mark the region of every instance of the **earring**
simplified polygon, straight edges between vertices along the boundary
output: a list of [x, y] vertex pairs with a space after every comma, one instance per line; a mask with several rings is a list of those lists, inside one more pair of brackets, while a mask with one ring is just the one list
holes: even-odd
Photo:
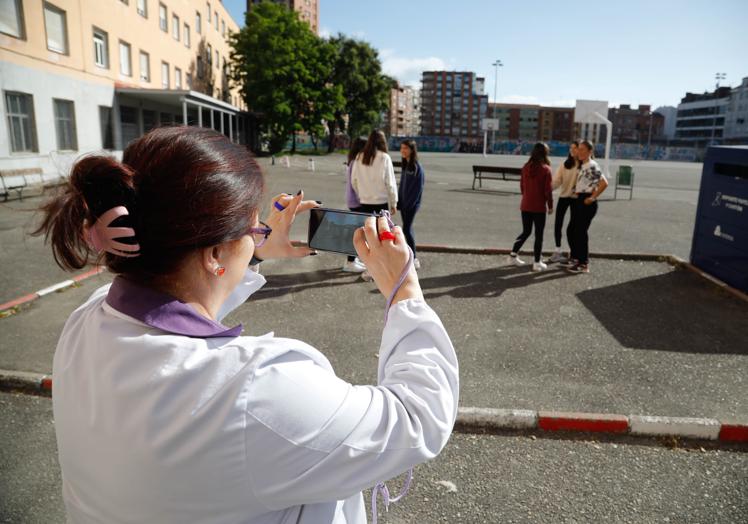
[[218, 265], [214, 270], [214, 274], [219, 277], [223, 276], [226, 270], [226, 268], [222, 266]]

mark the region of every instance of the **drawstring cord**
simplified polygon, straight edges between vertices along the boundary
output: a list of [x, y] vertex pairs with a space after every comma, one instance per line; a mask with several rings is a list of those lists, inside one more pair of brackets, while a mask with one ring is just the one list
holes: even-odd
[[[386, 485], [382, 480], [373, 487], [371, 499], [372, 524], [377, 524], [377, 500], [379, 493], [382, 496], [386, 512], [390, 504], [397, 502], [403, 498], [408, 492], [413, 476], [413, 468], [409, 468], [405, 482], [399, 494], [395, 498], [390, 498], [390, 494]], [[398, 281], [387, 300], [384, 315], [384, 322], [386, 324], [390, 307], [397, 292], [402, 285], [414, 263], [414, 254], [408, 245], [409, 258], [402, 272]], [[391, 218], [389, 211], [383, 210], [379, 215], [386, 218], [390, 229], [394, 227], [394, 223]]]

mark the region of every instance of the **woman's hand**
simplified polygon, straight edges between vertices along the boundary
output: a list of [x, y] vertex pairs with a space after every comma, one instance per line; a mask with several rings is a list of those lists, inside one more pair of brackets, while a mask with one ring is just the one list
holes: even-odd
[[584, 199], [584, 204], [586, 205], [590, 205], [596, 201], [596, 198], [591, 196]]
[[[303, 257], [317, 252], [307, 247], [294, 247], [291, 243], [289, 235], [292, 224], [298, 214], [320, 206], [316, 201], [303, 201], [303, 192], [299, 191], [295, 197], [284, 193], [273, 198], [270, 210], [270, 215], [265, 219], [265, 223], [272, 228], [272, 232], [263, 245], [255, 249], [255, 256], [263, 260], [274, 258], [290, 258]], [[280, 211], [276, 208], [275, 203], [286, 208]]]
[[[391, 232], [396, 236], [394, 240], [380, 240], [377, 231], [376, 223], [380, 232], [391, 231], [385, 217], [372, 217], [366, 219], [365, 225], [355, 231], [353, 242], [359, 257], [363, 261], [381, 293], [388, 299], [392, 293], [409, 259], [408, 247], [401, 228], [396, 226]], [[393, 299], [392, 303], [412, 298], [423, 299], [423, 295], [415, 269], [411, 267], [401, 286]]]

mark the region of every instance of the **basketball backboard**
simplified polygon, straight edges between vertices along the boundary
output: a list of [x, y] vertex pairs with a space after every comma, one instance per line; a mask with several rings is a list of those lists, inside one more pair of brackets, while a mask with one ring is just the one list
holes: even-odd
[[484, 118], [482, 121], [482, 131], [497, 131], [499, 128], [499, 119]]
[[607, 119], [608, 111], [608, 101], [582, 100], [576, 100], [576, 104], [574, 116], [574, 121], [577, 123], [599, 124], [601, 123], [600, 119], [595, 116], [595, 113], [599, 113], [603, 118]]

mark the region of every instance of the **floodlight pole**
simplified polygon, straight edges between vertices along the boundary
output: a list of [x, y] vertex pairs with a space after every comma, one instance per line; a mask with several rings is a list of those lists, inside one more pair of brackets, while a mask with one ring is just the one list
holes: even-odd
[[[498, 74], [498, 68], [503, 67], [503, 63], [498, 59], [492, 64], [495, 68], [495, 73], [494, 96], [494, 111], [493, 118], [497, 118], [496, 115], [496, 109], [497, 111], [496, 104], [498, 103], [497, 96]], [[495, 131], [497, 130], [492, 130], [492, 146], [495, 142]], [[486, 156], [485, 151], [485, 146], [484, 149], [484, 156]], [[487, 131], [485, 134], [487, 138]], [[485, 137], [484, 139], [484, 145], [485, 143]]]

